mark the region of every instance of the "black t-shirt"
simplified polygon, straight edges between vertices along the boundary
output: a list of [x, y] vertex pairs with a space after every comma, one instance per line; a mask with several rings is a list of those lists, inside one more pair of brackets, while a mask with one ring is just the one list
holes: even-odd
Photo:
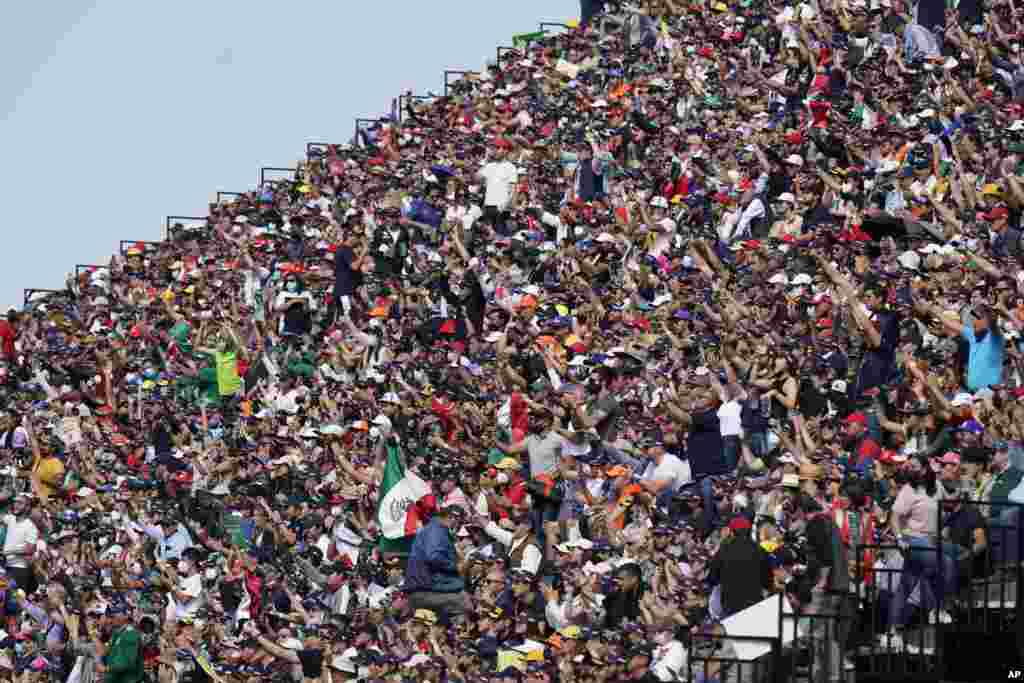
[[342, 246], [335, 251], [335, 289], [334, 293], [336, 297], [351, 296], [362, 283], [362, 273], [352, 269], [352, 263], [355, 259], [354, 251], [350, 247]]
[[284, 332], [294, 334], [307, 334], [311, 329], [312, 317], [307, 306], [301, 303], [295, 303], [294, 305], [290, 305], [285, 309], [284, 316]]
[[319, 649], [304, 649], [295, 651], [301, 664], [304, 678], [309, 679], [315, 679], [319, 680], [322, 674], [323, 664], [323, 650]]
[[827, 411], [827, 403], [826, 394], [814, 384], [813, 380], [807, 379], [802, 379], [799, 384], [798, 399], [798, 406], [801, 412], [808, 418], [813, 418], [823, 414]]
[[945, 526], [950, 530], [950, 541], [960, 547], [971, 548], [974, 543], [974, 533], [976, 529], [985, 528], [985, 520], [975, 506], [968, 506], [945, 518]]

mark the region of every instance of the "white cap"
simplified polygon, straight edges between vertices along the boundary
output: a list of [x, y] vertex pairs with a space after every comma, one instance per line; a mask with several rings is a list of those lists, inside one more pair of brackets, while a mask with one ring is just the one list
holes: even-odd
[[788, 278], [785, 273], [779, 272], [774, 275], [769, 279], [769, 283], [774, 284], [788, 284]]
[[665, 197], [660, 195], [655, 195], [650, 201], [650, 205], [654, 207], [663, 208], [668, 208], [668, 202]]
[[793, 286], [799, 286], [808, 285], [813, 282], [811, 276], [806, 273], [800, 273], [794, 277], [790, 283]]
[[387, 392], [381, 397], [381, 402], [385, 403], [400, 404], [401, 400], [398, 395], [394, 392]]
[[847, 389], [847, 381], [840, 379], [835, 379], [831, 384], [831, 391], [839, 393], [846, 393]]
[[792, 154], [785, 158], [785, 163], [797, 166], [802, 166], [804, 162], [803, 158], [796, 154]]
[[788, 192], [783, 192], [785, 193], [780, 194], [777, 199], [781, 202], [794, 203], [796, 202], [796, 198], [792, 193]]
[[917, 252], [913, 251], [904, 251], [897, 259], [897, 260], [903, 268], [910, 270], [918, 270], [920, 266], [921, 258]]

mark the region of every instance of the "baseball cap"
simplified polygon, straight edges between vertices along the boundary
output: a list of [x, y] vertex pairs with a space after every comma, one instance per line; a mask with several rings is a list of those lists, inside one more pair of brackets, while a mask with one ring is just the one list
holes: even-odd
[[846, 418], [845, 423], [848, 424], [860, 424], [867, 427], [867, 420], [866, 415], [862, 412], [858, 411], [853, 413], [852, 413]]

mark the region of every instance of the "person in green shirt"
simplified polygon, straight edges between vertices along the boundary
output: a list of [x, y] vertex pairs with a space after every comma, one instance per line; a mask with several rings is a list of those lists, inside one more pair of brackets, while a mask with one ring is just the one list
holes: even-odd
[[131, 622], [130, 609], [127, 605], [113, 604], [106, 609], [105, 622], [113, 629], [106, 656], [101, 663], [97, 663], [97, 672], [104, 674], [103, 682], [108, 683], [140, 683], [144, 677], [144, 662], [142, 652], [140, 635]]

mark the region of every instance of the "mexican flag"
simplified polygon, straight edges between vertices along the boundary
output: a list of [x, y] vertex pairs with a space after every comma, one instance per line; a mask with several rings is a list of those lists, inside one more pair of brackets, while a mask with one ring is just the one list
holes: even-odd
[[398, 546], [402, 543], [387, 543], [413, 536], [421, 526], [421, 522], [416, 505], [422, 499], [431, 493], [429, 485], [413, 472], [406, 470], [399, 455], [399, 448], [395, 445], [387, 445], [388, 454], [381, 485], [381, 492], [377, 510], [377, 523], [383, 536], [380, 549], [385, 550], [385, 545]]

